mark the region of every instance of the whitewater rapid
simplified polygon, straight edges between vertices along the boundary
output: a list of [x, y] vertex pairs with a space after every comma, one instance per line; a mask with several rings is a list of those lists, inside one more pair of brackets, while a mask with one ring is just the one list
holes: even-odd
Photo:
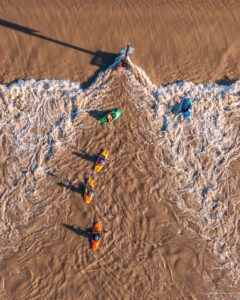
[[[129, 97], [126, 101], [135, 105], [138, 112], [142, 115], [141, 128], [137, 129], [142, 137], [142, 143], [157, 145], [159, 150], [155, 157], [159, 168], [174, 170], [174, 188], [168, 195], [168, 201], [177, 206], [179, 215], [189, 214], [182, 231], [190, 229], [195, 234], [203, 239], [226, 266], [230, 267], [234, 283], [238, 282], [240, 273], [238, 249], [239, 245], [239, 173], [234, 177], [230, 176], [232, 165], [239, 157], [240, 131], [240, 80], [230, 85], [206, 84], [199, 84], [191, 82], [181, 82], [158, 86], [152, 83], [143, 70], [130, 61], [131, 70], [122, 69], [118, 72], [113, 71], [111, 66], [86, 90], [81, 89], [81, 83], [59, 80], [20, 80], [8, 86], [0, 84], [0, 112], [1, 174], [0, 196], [1, 194], [0, 251], [3, 256], [10, 251], [18, 251], [27, 232], [27, 236], [41, 233], [48, 229], [48, 222], [54, 215], [48, 212], [59, 199], [50, 196], [44, 197], [46, 191], [53, 183], [47, 174], [54, 166], [52, 161], [70, 145], [74, 144], [75, 137], [96, 126], [90, 119], [90, 111], [101, 112], [106, 99], [110, 94], [115, 81], [124, 76]], [[193, 100], [193, 112], [191, 122], [175, 115], [184, 96]], [[38, 221], [44, 215], [44, 221]]]

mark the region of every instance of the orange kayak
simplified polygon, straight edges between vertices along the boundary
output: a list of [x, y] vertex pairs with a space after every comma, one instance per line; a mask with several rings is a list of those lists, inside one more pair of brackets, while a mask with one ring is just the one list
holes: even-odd
[[90, 203], [93, 198], [93, 195], [92, 195], [94, 192], [94, 184], [92, 179], [89, 179], [87, 182], [86, 187], [84, 193], [84, 197], [85, 203]]
[[[95, 171], [99, 172], [106, 163], [107, 162], [108, 152], [109, 154], [108, 150], [103, 150], [100, 154], [96, 162], [94, 169]], [[103, 162], [100, 161], [102, 158]]]
[[94, 226], [92, 234], [92, 250], [97, 250], [100, 240], [102, 232], [101, 231], [101, 225], [98, 221]]

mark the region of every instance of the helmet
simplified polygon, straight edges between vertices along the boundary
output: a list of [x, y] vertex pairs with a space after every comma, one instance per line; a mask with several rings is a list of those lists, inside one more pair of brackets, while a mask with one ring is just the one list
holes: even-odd
[[185, 112], [191, 108], [191, 104], [187, 104], [182, 110], [184, 112]]
[[94, 234], [93, 237], [94, 240], [97, 241], [99, 240], [100, 236], [99, 234]]

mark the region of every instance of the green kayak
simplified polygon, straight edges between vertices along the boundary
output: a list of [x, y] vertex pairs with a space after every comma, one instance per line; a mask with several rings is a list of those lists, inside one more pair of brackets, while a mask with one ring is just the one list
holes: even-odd
[[118, 109], [116, 109], [112, 111], [108, 113], [108, 114], [101, 118], [100, 122], [103, 124], [109, 123], [114, 121], [121, 115], [121, 111]]

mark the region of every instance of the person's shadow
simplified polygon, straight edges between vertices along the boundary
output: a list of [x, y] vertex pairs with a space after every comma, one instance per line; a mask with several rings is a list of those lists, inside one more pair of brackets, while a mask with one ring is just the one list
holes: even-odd
[[73, 152], [71, 153], [81, 158], [89, 161], [94, 162], [92, 170], [94, 170], [95, 164], [100, 154], [103, 150], [104, 149], [100, 149], [99, 153], [97, 154], [99, 155], [95, 154], [93, 156], [87, 155], [89, 154], [81, 153]]
[[90, 249], [91, 247], [92, 233], [93, 227], [87, 228], [75, 227], [68, 224], [62, 224], [62, 226], [63, 226], [69, 230], [70, 230], [77, 234], [86, 238], [88, 238]]
[[170, 106], [169, 104], [169, 108], [173, 114], [177, 115], [176, 116], [180, 113], [183, 101], [185, 101], [183, 100], [187, 98], [185, 97], [179, 97], [180, 101], [180, 103], [176, 102], [175, 102], [173, 106]]
[[91, 65], [95, 65], [99, 68], [90, 78], [81, 84], [81, 85], [83, 89], [87, 89], [96, 79], [99, 74], [99, 73], [103, 71], [114, 63], [119, 54], [115, 53], [110, 53], [102, 51], [93, 51], [76, 46], [50, 37], [45, 36], [38, 32], [39, 31], [28, 27], [27, 27], [11, 22], [7, 21], [3, 19], [0, 19], [0, 26], [13, 30], [17, 31], [33, 36], [33, 37], [42, 39], [46, 41], [50, 42], [79, 51], [83, 52], [89, 55], [92, 55], [93, 57], [90, 62]]
[[[74, 186], [72, 182], [68, 181], [66, 182], [68, 183], [58, 182], [57, 185], [59, 185], [61, 187], [63, 187], [74, 192], [76, 192], [82, 195], [83, 199], [84, 197], [84, 193], [87, 181], [87, 178], [84, 178], [84, 182], [80, 182], [78, 186]], [[46, 174], [53, 177], [58, 178], [58, 176], [57, 176], [53, 173], [49, 171], [47, 172], [46, 173]]]
[[66, 184], [62, 182], [58, 182], [57, 185], [59, 185], [61, 187], [65, 187], [65, 188], [74, 192], [76, 192], [80, 194], [81, 194], [81, 195], [84, 199], [85, 183], [80, 182], [78, 186], [76, 187], [71, 183], [73, 182], [69, 182]]
[[216, 81], [217, 84], [222, 85], [231, 85], [237, 81], [237, 79], [231, 79], [225, 75], [225, 77], [224, 75], [221, 79], [217, 80]]
[[89, 161], [94, 162], [97, 160], [98, 156], [98, 155], [95, 154], [92, 156], [89, 155], [84, 153], [72, 152], [72, 154], [76, 155], [76, 156]]

